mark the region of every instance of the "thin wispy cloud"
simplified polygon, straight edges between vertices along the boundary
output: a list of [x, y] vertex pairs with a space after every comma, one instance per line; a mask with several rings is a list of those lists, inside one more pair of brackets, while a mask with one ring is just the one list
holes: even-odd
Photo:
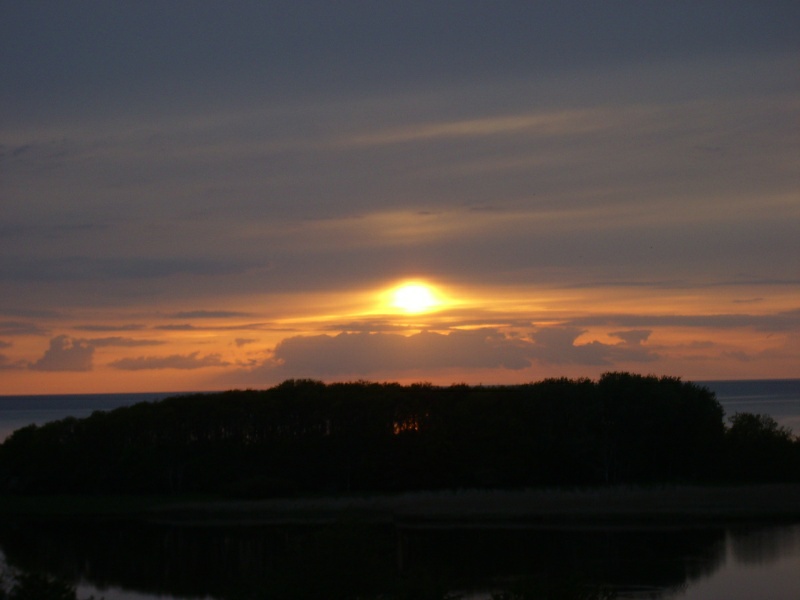
[[596, 315], [571, 319], [570, 323], [577, 326], [606, 325], [619, 325], [631, 327], [648, 326], [653, 327], [657, 326], [728, 329], [752, 328], [756, 330], [779, 332], [800, 331], [800, 309], [769, 314], [751, 314], [743, 313], [694, 315], [678, 314], [666, 315], [662, 314], [648, 315], [620, 314]]
[[187, 355], [149, 356], [120, 359], [109, 363], [110, 367], [121, 370], [133, 371], [148, 370], [161, 370], [166, 369], [189, 370], [200, 369], [210, 367], [224, 367], [230, 364], [222, 359], [219, 354], [210, 354], [202, 356], [196, 351]]
[[74, 325], [72, 329], [79, 331], [99, 333], [97, 332], [126, 332], [139, 331], [146, 329], [146, 325], [139, 323], [121, 324], [116, 325], [100, 324], [86, 324]]
[[23, 336], [28, 335], [41, 336], [48, 335], [48, 330], [47, 329], [36, 324], [36, 323], [20, 321], [2, 321], [0, 324], [0, 335], [9, 336]]
[[241, 312], [220, 310], [195, 310], [193, 311], [182, 311], [169, 315], [170, 318], [183, 319], [213, 319], [238, 318], [251, 316], [250, 314]]
[[141, 339], [113, 336], [114, 337], [96, 338], [85, 340], [85, 343], [95, 348], [106, 347], [136, 347], [161, 345], [165, 343], [163, 340]]

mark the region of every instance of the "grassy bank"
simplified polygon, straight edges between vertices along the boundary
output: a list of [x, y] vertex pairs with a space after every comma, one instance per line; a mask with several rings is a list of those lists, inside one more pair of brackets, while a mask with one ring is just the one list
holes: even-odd
[[248, 502], [221, 502], [181, 503], [157, 509], [152, 513], [170, 519], [277, 522], [334, 519], [343, 517], [425, 524], [491, 525], [501, 523], [557, 524], [660, 519], [674, 520], [693, 519], [800, 519], [800, 484], [753, 486], [702, 486], [616, 487], [585, 489], [469, 490], [446, 492], [422, 492], [382, 496], [291, 499]]
[[[153, 511], [168, 507], [175, 503], [175, 498], [160, 496], [116, 496], [40, 495], [23, 496], [17, 495], [0, 495], [0, 518], [15, 517], [70, 518], [111, 517], [131, 517], [144, 516]], [[184, 498], [182, 502], [198, 502], [198, 499]]]
[[243, 501], [194, 498], [120, 496], [110, 497], [39, 496], [35, 497], [0, 497], [0, 514], [8, 516], [54, 517], [131, 517], [173, 522], [216, 524], [249, 523], [311, 523], [350, 519], [378, 522], [399, 522], [429, 526], [491, 526], [501, 524], [553, 525], [628, 522], [747, 519], [751, 520], [800, 519], [800, 484], [720, 486], [606, 487], [602, 488], [506, 490], [464, 490], [448, 492], [418, 492], [393, 495], [314, 497]]

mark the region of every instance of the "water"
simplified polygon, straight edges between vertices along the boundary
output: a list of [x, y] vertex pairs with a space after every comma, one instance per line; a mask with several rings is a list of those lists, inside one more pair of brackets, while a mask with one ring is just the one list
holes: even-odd
[[667, 596], [665, 600], [705, 600], [715, 598], [723, 598], [727, 600], [750, 600], [755, 597], [776, 600], [795, 600], [800, 597], [800, 524], [794, 526], [729, 530], [726, 534], [725, 543], [722, 549], [722, 560], [718, 569], [707, 577], [695, 581], [683, 591], [674, 595]]
[[399, 560], [400, 531], [391, 525], [328, 525], [312, 529], [295, 526], [183, 526], [145, 522], [71, 522], [32, 522], [0, 525], [0, 548], [8, 565], [18, 570], [45, 571], [78, 584], [79, 597], [93, 596], [110, 600], [142, 600], [256, 598], [349, 598], [376, 599], [404, 589], [406, 597], [439, 597], [433, 591], [447, 589], [471, 600], [489, 600], [493, 591], [513, 588], [528, 590], [529, 597], [549, 597], [545, 591], [562, 590], [603, 589], [617, 592], [619, 600], [695, 600], [707, 598], [793, 600], [800, 597], [800, 524], [722, 525], [636, 529], [617, 527], [582, 529], [416, 529], [405, 533], [402, 565]]
[[725, 410], [727, 418], [738, 412], [747, 412], [757, 414], [767, 414], [774, 418], [779, 424], [788, 427], [796, 434], [800, 435], [800, 379], [784, 379], [780, 380], [736, 380], [696, 382], [705, 386], [714, 392]]
[[0, 441], [6, 439], [13, 431], [31, 424], [42, 425], [49, 422], [69, 417], [81, 418], [90, 416], [94, 411], [108, 411], [119, 407], [132, 405], [141, 402], [150, 402], [160, 400], [176, 394], [164, 392], [146, 393], [98, 394], [42, 395], [14, 395], [0, 396]]

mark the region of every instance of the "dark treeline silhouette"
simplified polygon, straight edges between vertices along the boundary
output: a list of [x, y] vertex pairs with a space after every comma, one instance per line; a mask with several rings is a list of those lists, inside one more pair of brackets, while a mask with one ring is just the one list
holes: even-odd
[[490, 487], [497, 488], [663, 482], [780, 481], [800, 479], [800, 442], [766, 415], [736, 414], [727, 428], [722, 407], [709, 389], [675, 378], [609, 372], [598, 379], [553, 379], [525, 385], [436, 387], [428, 384], [401, 385], [363, 382], [327, 384], [309, 380], [289, 380], [273, 388], [175, 397], [96, 413], [85, 419], [70, 418], [17, 430], [0, 447], [0, 491], [18, 493], [209, 493], [240, 497], [263, 497], [298, 494], [371, 492]]

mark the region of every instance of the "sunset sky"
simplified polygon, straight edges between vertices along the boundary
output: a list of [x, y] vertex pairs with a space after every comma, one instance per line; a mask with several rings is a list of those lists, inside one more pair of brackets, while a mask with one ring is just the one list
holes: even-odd
[[0, 0], [0, 394], [210, 390], [270, 386], [288, 378], [486, 384], [527, 382], [555, 376], [596, 377], [610, 369], [678, 376], [688, 380], [800, 377], [800, 3], [759, 1], [591, 2], [364, 1], [214, 2], [43, 2]]

